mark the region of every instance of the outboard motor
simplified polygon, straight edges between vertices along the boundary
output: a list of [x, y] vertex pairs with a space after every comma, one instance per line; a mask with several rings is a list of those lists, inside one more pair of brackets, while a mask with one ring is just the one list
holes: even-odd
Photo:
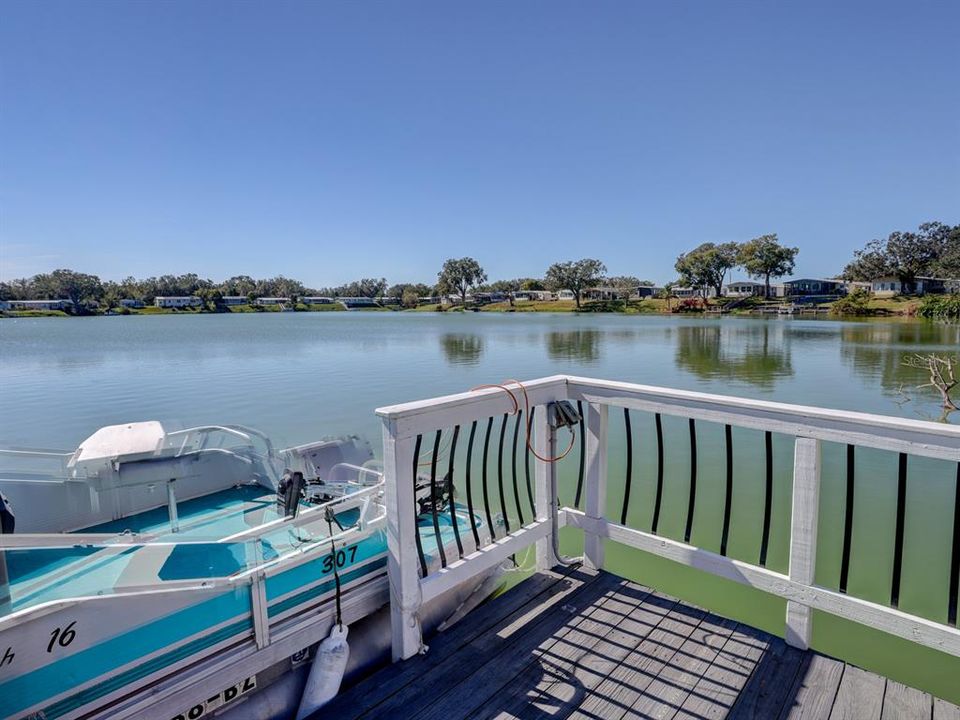
[[[0, 534], [13, 534], [15, 526], [15, 517], [11, 506], [7, 498], [0, 492]], [[11, 600], [8, 575], [6, 561], [5, 551], [0, 548], [0, 610], [6, 609], [9, 605]]]
[[282, 506], [284, 516], [289, 517], [294, 517], [298, 514], [300, 500], [302, 496], [306, 484], [302, 471], [290, 472], [288, 469], [285, 473], [278, 487], [278, 503]]

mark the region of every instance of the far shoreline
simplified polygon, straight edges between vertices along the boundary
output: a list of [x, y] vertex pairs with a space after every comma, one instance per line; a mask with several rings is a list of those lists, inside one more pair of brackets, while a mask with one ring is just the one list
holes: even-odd
[[810, 306], [798, 306], [795, 312], [777, 313], [778, 306], [795, 307], [783, 302], [756, 303], [727, 310], [723, 307], [725, 303], [710, 299], [701, 307], [682, 306], [677, 300], [670, 301], [659, 298], [626, 301], [584, 301], [578, 310], [574, 301], [568, 300], [502, 302], [473, 307], [422, 305], [415, 308], [402, 308], [387, 306], [349, 309], [339, 304], [299, 304], [294, 308], [283, 310], [275, 306], [244, 305], [214, 308], [163, 308], [152, 306], [141, 308], [120, 308], [76, 314], [58, 310], [12, 310], [0, 311], [0, 318], [87, 317], [170, 315], [206, 315], [333, 312], [390, 313], [461, 313], [614, 315], [629, 316], [644, 315], [694, 317], [765, 317], [783, 315], [790, 317], [828, 317], [840, 319], [871, 318], [895, 318], [922, 319], [917, 314], [921, 299], [911, 296], [898, 296], [890, 298], [872, 298], [868, 305], [857, 313], [838, 313], [833, 310], [834, 301]]

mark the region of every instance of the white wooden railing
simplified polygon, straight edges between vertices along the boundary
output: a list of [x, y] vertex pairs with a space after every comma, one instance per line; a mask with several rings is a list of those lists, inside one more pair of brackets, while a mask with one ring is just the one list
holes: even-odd
[[[555, 464], [535, 461], [535, 519], [486, 545], [423, 575], [417, 545], [415, 448], [418, 436], [514, 411], [514, 402], [502, 388], [486, 389], [377, 409], [383, 425], [393, 649], [394, 660], [408, 658], [423, 648], [418, 614], [422, 605], [446, 591], [491, 569], [508, 557], [535, 543], [538, 570], [556, 564], [554, 534], [563, 526], [579, 528], [584, 534], [584, 564], [595, 569], [604, 568], [604, 541], [614, 541], [787, 599], [785, 638], [793, 646], [806, 649], [810, 643], [812, 610], [821, 610], [960, 657], [960, 629], [814, 584], [821, 471], [821, 442], [826, 441], [960, 463], [960, 427], [913, 420], [568, 376], [554, 376], [523, 383], [531, 406], [538, 406], [534, 424], [534, 448], [539, 455], [549, 457], [558, 453], [556, 436], [542, 407], [557, 400], [580, 401], [584, 411], [584, 510], [557, 506]], [[787, 574], [735, 559], [667, 537], [632, 528], [605, 517], [609, 412], [611, 406], [794, 436], [794, 450], [789, 565]], [[951, 563], [960, 563], [956, 546]]]

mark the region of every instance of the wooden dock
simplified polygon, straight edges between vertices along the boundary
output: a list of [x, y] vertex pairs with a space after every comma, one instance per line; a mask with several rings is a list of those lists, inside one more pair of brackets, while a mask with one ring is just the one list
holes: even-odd
[[562, 568], [535, 574], [495, 600], [486, 603], [454, 627], [427, 640], [429, 652], [386, 667], [344, 691], [318, 715], [346, 720], [356, 718], [395, 718], [433, 720], [504, 718], [678, 718], [704, 720], [711, 718], [777, 718], [909, 720], [960, 720], [960, 707], [894, 681], [822, 655], [789, 647], [779, 638], [713, 614], [606, 572]]

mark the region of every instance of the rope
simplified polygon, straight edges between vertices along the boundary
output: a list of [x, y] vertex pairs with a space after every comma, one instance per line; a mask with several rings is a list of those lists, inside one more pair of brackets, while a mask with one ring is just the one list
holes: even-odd
[[[341, 582], [338, 570], [337, 553], [335, 541], [331, 539], [331, 548], [332, 566], [335, 583], [335, 614], [337, 626], [342, 630], [343, 628], [341, 602]], [[339, 527], [340, 525], [329, 508], [327, 508], [326, 517], [328, 524], [328, 530], [331, 537], [334, 535], [332, 527], [335, 521]]]
[[500, 383], [478, 385], [470, 389], [470, 392], [486, 389], [499, 389], [506, 393], [512, 401], [513, 409], [507, 413], [515, 416], [520, 410], [520, 402], [508, 385], [516, 385], [523, 396], [523, 404], [526, 417], [525, 427], [526, 433], [526, 446], [538, 460], [548, 463], [555, 463], [564, 458], [572, 451], [576, 440], [576, 432], [572, 426], [567, 426], [570, 433], [570, 442], [567, 448], [560, 455], [553, 457], [545, 457], [540, 455], [532, 445], [532, 421], [530, 417], [530, 405], [528, 393], [523, 383], [515, 379], [508, 379]]

